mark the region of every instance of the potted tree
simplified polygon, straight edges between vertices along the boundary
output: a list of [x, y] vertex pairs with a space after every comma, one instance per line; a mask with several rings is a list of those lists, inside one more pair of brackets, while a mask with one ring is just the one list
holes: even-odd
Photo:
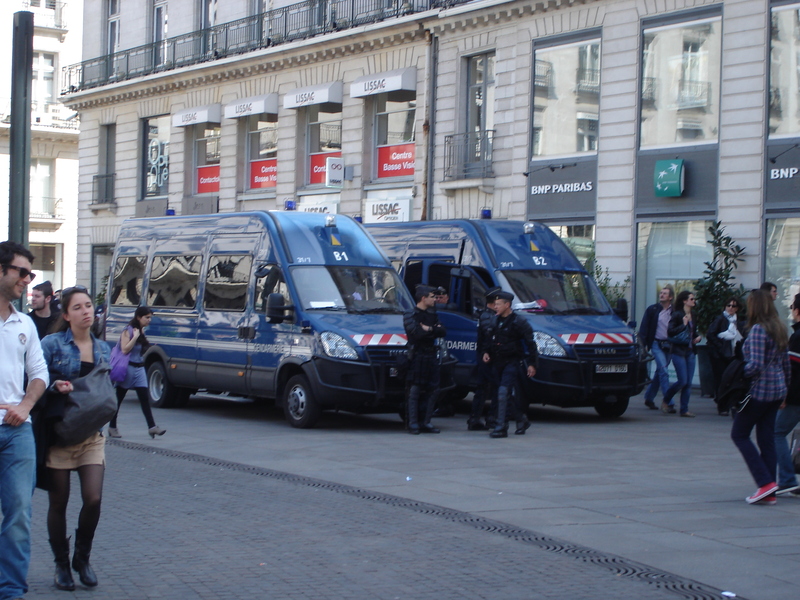
[[[706, 267], [703, 277], [698, 281], [695, 287], [697, 330], [704, 337], [714, 319], [722, 313], [727, 299], [732, 296], [742, 297], [746, 292], [742, 284], [734, 285], [735, 276], [734, 272], [740, 263], [744, 261], [745, 249], [734, 242], [731, 236], [725, 234], [725, 229], [720, 221], [714, 221], [708, 229], [711, 238], [708, 242], [712, 247], [712, 259], [704, 263]], [[714, 397], [715, 393], [713, 375], [706, 345], [700, 345], [698, 349], [698, 364], [702, 395]]]

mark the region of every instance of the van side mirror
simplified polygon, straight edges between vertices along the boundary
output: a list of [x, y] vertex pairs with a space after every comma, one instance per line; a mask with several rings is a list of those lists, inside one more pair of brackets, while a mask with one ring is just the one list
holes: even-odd
[[271, 323], [282, 323], [286, 317], [285, 316], [285, 311], [294, 309], [294, 306], [289, 305], [285, 305], [284, 296], [280, 293], [270, 293], [267, 298], [267, 302], [266, 315]]
[[624, 322], [628, 322], [628, 315], [629, 317], [627, 299], [623, 298], [619, 298], [614, 309], [614, 313]]

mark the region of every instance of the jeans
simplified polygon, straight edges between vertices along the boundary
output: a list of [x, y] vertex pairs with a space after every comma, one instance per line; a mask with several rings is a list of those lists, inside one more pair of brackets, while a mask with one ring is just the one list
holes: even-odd
[[696, 362], [696, 355], [690, 351], [684, 356], [678, 353], [673, 353], [672, 358], [672, 363], [677, 375], [677, 380], [668, 390], [664, 397], [664, 402], [670, 403], [674, 395], [679, 391], [681, 392], [680, 401], [680, 414], [684, 414], [688, 412], [688, 406], [691, 392], [691, 388]]
[[23, 596], [28, 588], [26, 581], [30, 559], [31, 545], [30, 537], [32, 496], [34, 491], [36, 466], [35, 447], [31, 423], [25, 423], [19, 426], [0, 425], [0, 509], [3, 515], [2, 525], [0, 529], [0, 600], [6, 600]]
[[[775, 450], [775, 429], [776, 415], [781, 402], [761, 402], [751, 399], [744, 409], [735, 416], [731, 432], [731, 438], [741, 453], [758, 487], [762, 487], [775, 481], [777, 458]], [[758, 450], [751, 440], [750, 435], [755, 426]]]
[[662, 395], [666, 395], [669, 385], [669, 378], [667, 368], [670, 362], [671, 355], [663, 351], [660, 346], [658, 341], [654, 341], [651, 350], [654, 357], [655, 371], [651, 382], [645, 393], [645, 401], [652, 402], [656, 395], [660, 386]]
[[778, 478], [777, 483], [782, 487], [790, 487], [798, 484], [788, 442], [787, 437], [800, 422], [800, 406], [794, 405], [787, 405], [785, 408], [778, 411], [775, 423], [774, 440], [778, 466]]

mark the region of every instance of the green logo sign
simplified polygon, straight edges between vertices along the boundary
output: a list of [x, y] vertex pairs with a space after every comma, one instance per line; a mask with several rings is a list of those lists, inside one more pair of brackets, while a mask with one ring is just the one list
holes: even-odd
[[654, 178], [654, 189], [656, 197], [677, 197], [681, 196], [684, 190], [684, 161], [680, 159], [657, 161], [655, 165]]

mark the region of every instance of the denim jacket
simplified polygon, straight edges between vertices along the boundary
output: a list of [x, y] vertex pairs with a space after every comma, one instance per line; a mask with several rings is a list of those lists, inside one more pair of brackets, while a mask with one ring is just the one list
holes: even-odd
[[[68, 330], [51, 334], [42, 339], [42, 350], [49, 369], [51, 383], [57, 379], [66, 380], [71, 380], [79, 377], [81, 364], [80, 350], [74, 342], [72, 331]], [[110, 357], [109, 345], [90, 334], [93, 342], [93, 361], [96, 366], [101, 360], [109, 361]]]

